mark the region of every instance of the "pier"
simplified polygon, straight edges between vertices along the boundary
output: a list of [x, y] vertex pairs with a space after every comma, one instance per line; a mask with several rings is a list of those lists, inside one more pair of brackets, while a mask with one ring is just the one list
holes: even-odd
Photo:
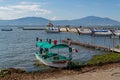
[[109, 51], [116, 52], [120, 53], [120, 49], [116, 48], [112, 48], [101, 46], [96, 45], [94, 44], [84, 43], [76, 41], [68, 40], [62, 40], [62, 42], [67, 43], [70, 45], [75, 45], [82, 46], [88, 48], [94, 49], [97, 50], [106, 51], [111, 52]]
[[22, 30], [45, 30], [47, 28], [43, 27], [23, 27]]

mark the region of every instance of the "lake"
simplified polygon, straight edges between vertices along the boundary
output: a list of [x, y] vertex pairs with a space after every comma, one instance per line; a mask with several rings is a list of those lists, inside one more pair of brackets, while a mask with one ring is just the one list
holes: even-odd
[[[15, 68], [23, 68], [27, 70], [39, 70], [45, 69], [50, 67], [44, 66], [42, 66], [36, 67], [34, 64], [38, 63], [35, 58], [34, 53], [37, 51], [36, 46], [36, 37], [38, 37], [44, 39], [48, 38], [55, 39], [59, 39], [57, 40], [68, 38], [70, 38], [74, 40], [83, 42], [95, 44], [109, 47], [113, 47], [112, 43], [113, 41], [113, 39], [109, 37], [104, 36], [96, 36], [84, 35], [80, 35], [76, 33], [65, 33], [65, 32], [50, 34], [47, 33], [43, 30], [25, 30], [19, 29], [16, 27], [12, 27], [13, 31], [1, 31], [0, 29], [0, 68], [3, 69], [14, 67]], [[80, 62], [85, 62], [89, 60], [93, 55], [105, 53], [105, 52], [100, 51], [86, 48], [78, 46], [73, 46], [73, 47], [77, 48], [79, 52], [77, 53], [73, 53], [73, 60]], [[114, 46], [118, 45], [120, 42], [119, 38], [115, 38]], [[3, 28], [1, 27], [0, 27], [1, 30]]]

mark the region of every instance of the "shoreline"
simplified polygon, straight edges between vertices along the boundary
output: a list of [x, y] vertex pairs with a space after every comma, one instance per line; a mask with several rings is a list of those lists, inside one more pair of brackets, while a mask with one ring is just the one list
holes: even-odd
[[119, 80], [120, 78], [120, 62], [115, 62], [117, 63], [110, 63], [97, 66], [87, 66], [79, 68], [69, 70], [67, 69], [52, 69], [44, 71], [28, 72], [30, 73], [25, 72], [24, 70], [11, 68], [10, 69], [6, 69], [5, 72], [9, 74], [3, 75], [5, 76], [0, 76], [0, 80], [27, 80], [25, 79], [30, 80], [57, 80], [55, 79], [60, 80], [94, 80], [92, 79], [97, 80]]

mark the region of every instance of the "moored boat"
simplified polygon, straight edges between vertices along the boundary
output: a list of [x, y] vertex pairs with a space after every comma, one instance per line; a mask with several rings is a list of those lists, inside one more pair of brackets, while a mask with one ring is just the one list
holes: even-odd
[[120, 36], [120, 30], [114, 30], [113, 33], [115, 36]]
[[54, 27], [52, 23], [49, 21], [45, 31], [48, 33], [59, 33], [60, 31], [61, 30], [57, 27]]
[[[51, 67], [62, 68], [67, 67], [72, 58], [71, 59], [72, 48], [66, 44], [57, 44], [57, 42], [55, 39], [52, 44], [51, 40], [47, 41], [42, 41], [41, 39], [39, 42], [37, 38], [37, 41], [36, 46], [39, 47], [39, 51], [35, 53], [36, 59], [43, 63], [43, 64]], [[70, 57], [68, 57], [64, 55], [63, 54], [62, 56], [63, 52], [60, 52], [60, 49], [67, 49], [68, 51], [68, 56]], [[55, 53], [54, 51], [55, 49]], [[61, 50], [63, 51], [65, 50]]]
[[69, 26], [68, 31], [69, 32], [77, 32], [76, 28], [70, 28]]
[[3, 28], [5, 29], [1, 29], [1, 31], [12, 31], [14, 29], [10, 28]]
[[100, 30], [94, 29], [93, 31], [92, 29], [92, 34], [95, 35], [103, 35], [107, 36], [108, 35], [112, 35], [112, 32], [109, 30]]
[[47, 27], [46, 30], [47, 33], [59, 33], [60, 31], [60, 29], [56, 27]]
[[78, 29], [81, 35], [82, 34], [91, 34], [93, 32], [88, 28], [78, 28]]
[[60, 30], [60, 32], [68, 32], [68, 29], [64, 27], [61, 27]]

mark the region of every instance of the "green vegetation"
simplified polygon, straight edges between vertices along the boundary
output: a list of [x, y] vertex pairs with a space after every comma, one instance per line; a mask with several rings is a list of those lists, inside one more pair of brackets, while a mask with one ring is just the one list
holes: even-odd
[[120, 49], [120, 44], [115, 47], [119, 49]]
[[98, 55], [93, 56], [93, 58], [92, 59], [88, 61], [87, 65], [100, 65], [106, 63], [111, 63], [120, 61], [120, 54], [118, 53], [110, 52], [110, 53]]
[[0, 70], [0, 77], [5, 77], [3, 76], [9, 75], [12, 73], [6, 70]]

